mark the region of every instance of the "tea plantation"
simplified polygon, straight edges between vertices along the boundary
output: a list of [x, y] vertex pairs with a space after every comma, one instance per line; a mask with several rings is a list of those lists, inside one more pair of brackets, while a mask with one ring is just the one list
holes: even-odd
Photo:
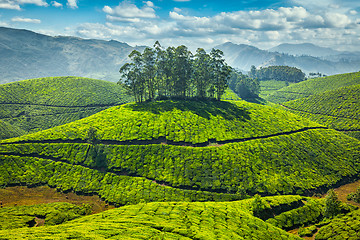
[[[3, 140], [0, 145], [1, 168], [0, 185], [5, 186], [17, 184], [36, 185], [46, 184], [64, 191], [72, 190], [81, 193], [98, 194], [106, 200], [120, 205], [124, 204], [155, 201], [224, 201], [240, 199], [256, 193], [267, 194], [282, 194], [305, 193], [324, 190], [346, 179], [352, 179], [359, 173], [360, 161], [359, 157], [360, 149], [359, 141], [297, 116], [287, 111], [242, 101], [230, 102], [165, 101], [139, 104], [128, 104], [111, 108], [84, 119], [71, 123], [18, 138]], [[91, 126], [96, 130], [92, 140], [88, 139]]]
[[45, 78], [26, 80], [0, 85], [0, 120], [10, 124], [27, 132], [34, 132], [71, 122], [91, 115], [112, 106], [121, 104], [132, 101], [132, 98], [128, 95], [123, 87], [110, 82], [92, 79], [76, 77], [50, 77]]
[[[40, 239], [74, 239], [78, 238], [97, 239], [213, 239], [302, 239], [253, 216], [253, 199], [243, 200], [244, 201], [215, 203], [211, 202], [147, 203], [141, 203], [137, 205], [126, 206], [90, 216], [83, 217], [73, 221], [56, 226], [43, 227], [37, 228], [23, 228], [16, 231], [0, 231], [0, 238], [13, 239], [31, 239], [35, 236]], [[279, 196], [277, 197], [267, 197], [262, 199], [264, 205], [262, 212], [273, 212], [276, 208], [280, 212], [301, 206], [303, 197], [297, 196]]]
[[3, 139], [17, 137], [25, 134], [27, 133], [23, 130], [17, 127], [15, 127], [6, 122], [0, 120], [0, 139]]
[[325, 92], [320, 94], [316, 94], [309, 97], [282, 103], [282, 105], [290, 109], [295, 113], [310, 119], [314, 121], [325, 125], [330, 128], [345, 132], [354, 137], [360, 138], [360, 85], [353, 85], [351, 86], [345, 87], [330, 91]]
[[328, 91], [334, 90], [342, 87], [360, 84], [360, 72], [353, 72], [355, 73], [340, 74], [326, 77], [310, 79], [296, 84], [293, 84], [287, 87], [282, 88], [272, 94], [268, 95], [265, 99], [271, 102], [280, 103], [311, 96], [312, 95], [322, 93]]

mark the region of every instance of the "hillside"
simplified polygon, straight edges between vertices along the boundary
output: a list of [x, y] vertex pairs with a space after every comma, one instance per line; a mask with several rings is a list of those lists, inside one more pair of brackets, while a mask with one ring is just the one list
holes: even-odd
[[0, 157], [2, 161], [0, 185], [26, 184], [30, 186], [46, 184], [64, 191], [71, 190], [82, 193], [96, 193], [109, 202], [120, 204], [137, 203], [141, 201], [223, 201], [241, 199], [248, 194], [306, 193], [316, 190], [326, 189], [358, 174], [360, 161], [359, 156], [360, 148], [359, 141], [283, 110], [242, 101], [230, 102], [163, 101], [138, 104], [129, 104], [113, 107], [81, 120], [50, 129], [16, 138], [0, 141]]
[[[219, 239], [302, 239], [293, 230], [291, 234], [285, 231], [296, 229], [300, 226], [310, 226], [309, 229], [315, 229], [310, 237], [319, 229], [319, 233], [314, 239], [328, 239], [329, 235], [335, 239], [345, 239], [350, 236], [356, 239], [359, 230], [358, 221], [359, 211], [354, 211], [354, 207], [344, 204], [339, 205], [340, 214], [333, 219], [324, 219], [325, 199], [315, 199], [294, 195], [286, 196], [262, 197], [257, 196], [251, 199], [229, 202], [169, 202], [143, 203], [118, 208], [90, 216], [78, 216], [84, 212], [82, 209], [76, 209], [78, 214], [70, 215], [69, 208], [75, 208], [70, 204], [63, 203], [23, 207], [4, 208], [1, 212], [9, 212], [11, 217], [5, 224], [19, 226], [26, 219], [33, 219], [37, 208], [41, 216], [45, 216], [45, 227], [0, 230], [0, 238], [13, 239], [31, 239], [35, 237], [43, 239], [72, 239], [86, 236], [86, 239], [198, 239], [206, 240]], [[21, 216], [20, 209], [30, 212], [29, 216]], [[60, 214], [55, 205], [65, 209], [64, 214]], [[70, 222], [61, 223], [69, 217], [78, 218]], [[21, 220], [11, 218], [13, 213], [18, 213]], [[332, 231], [336, 228], [341, 231]], [[297, 233], [301, 234], [300, 228]], [[350, 227], [345, 224], [350, 223]]]
[[75, 77], [50, 77], [48, 78], [33, 79], [0, 85], [0, 120], [17, 128], [27, 132], [33, 132], [49, 128], [71, 122], [86, 117], [103, 110], [111, 106], [119, 105], [133, 100], [128, 96], [124, 88], [114, 83], [99, 80]]
[[282, 88], [272, 94], [271, 94], [266, 97], [266, 100], [276, 103], [281, 103], [301, 98], [308, 97], [312, 95], [322, 93], [328, 91], [334, 90], [342, 87], [360, 84], [360, 72], [353, 72], [355, 73], [340, 74], [326, 77], [311, 79], [295, 84]]
[[333, 90], [318, 94], [312, 95], [306, 98], [302, 98], [284, 103], [281, 104], [289, 109], [293, 110], [295, 113], [308, 118], [314, 121], [336, 130], [345, 132], [352, 136], [356, 137], [360, 139], [360, 84], [358, 84]]
[[118, 81], [119, 77], [118, 72], [120, 68], [127, 60], [127, 56], [135, 49], [142, 51], [143, 47], [132, 47], [125, 43], [118, 42], [113, 40], [109, 41], [60, 36], [54, 37], [36, 33], [32, 31], [0, 27], [0, 51], [1, 55], [0, 62], [0, 72], [1, 78], [0, 83], [5, 83], [24, 79], [44, 77], [61, 76], [78, 76], [94, 78], [112, 81]]
[[[0, 238], [15, 239], [28, 239], [34, 236], [41, 238], [62, 239], [77, 238], [84, 235], [88, 239], [187, 239], [205, 239], [209, 240], [214, 239], [291, 239], [302, 239], [253, 216], [252, 205], [253, 199], [235, 202], [225, 202], [221, 203], [201, 202], [187, 203], [183, 202], [175, 203], [144, 203], [130, 206], [126, 206], [94, 215], [83, 217], [61, 225], [55, 226], [36, 228], [24, 228], [13, 231], [6, 230], [0, 231]], [[265, 208], [264, 212], [269, 211], [270, 208], [279, 209], [282, 207], [286, 209], [296, 208], [304, 204], [300, 201], [306, 199], [299, 196], [286, 196], [284, 197], [278, 197], [264, 198]]]
[[330, 48], [321, 47], [310, 43], [295, 44], [291, 44], [285, 43], [269, 49], [269, 51], [274, 52], [284, 53], [296, 56], [297, 55], [305, 55], [317, 57], [323, 57], [340, 54], [341, 53]]
[[17, 137], [25, 134], [27, 133], [23, 130], [17, 127], [15, 127], [11, 125], [6, 122], [0, 120], [0, 139], [3, 139]]

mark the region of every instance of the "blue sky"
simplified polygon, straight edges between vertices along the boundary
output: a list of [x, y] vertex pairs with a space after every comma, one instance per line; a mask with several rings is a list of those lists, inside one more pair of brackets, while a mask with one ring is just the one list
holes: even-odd
[[242, 0], [238, 1], [198, 0], [156, 0], [150, 1], [128, 0], [123, 1], [77, 0], [0, 0], [0, 26], [27, 29], [50, 35], [67, 35], [108, 40], [113, 39], [133, 45], [151, 45], [158, 39], [164, 46], [185, 44], [191, 48], [202, 47], [209, 48], [228, 41], [239, 44], [249, 44], [265, 49], [284, 43], [301, 43], [308, 42], [335, 49], [352, 51], [360, 49], [360, 0], [292, 0], [274, 1]]

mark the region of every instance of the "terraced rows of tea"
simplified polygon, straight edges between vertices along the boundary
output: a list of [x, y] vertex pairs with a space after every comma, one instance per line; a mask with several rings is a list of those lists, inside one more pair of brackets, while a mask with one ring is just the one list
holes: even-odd
[[[294, 195], [286, 196], [264, 197], [257, 196], [251, 199], [229, 202], [170, 202], [142, 203], [135, 205], [126, 206], [89, 216], [82, 217], [59, 225], [36, 228], [23, 228], [15, 230], [0, 230], [0, 238], [11, 239], [30, 239], [35, 236], [40, 239], [63, 239], [76, 238], [97, 239], [231, 239], [303, 239], [286, 231], [302, 226], [318, 225], [319, 233], [316, 239], [323, 239], [324, 233], [328, 236], [339, 236], [326, 229], [332, 228], [338, 222], [336, 217], [334, 221], [324, 220], [323, 214], [325, 206], [324, 199], [316, 199]], [[354, 230], [345, 235], [343, 230], [341, 237], [351, 236], [356, 238], [358, 234], [355, 217], [359, 213], [352, 207], [342, 203], [339, 208], [342, 213], [350, 212], [345, 219], [354, 218], [355, 221], [349, 222]], [[58, 211], [51, 206], [38, 205], [37, 209], [46, 208], [50, 219], [59, 219]], [[16, 212], [17, 208], [11, 208], [12, 212]], [[35, 218], [29, 214], [28, 219]], [[5, 209], [1, 212], [10, 212]], [[53, 208], [53, 213], [48, 211]], [[339, 220], [344, 220], [340, 215]], [[63, 207], [69, 208], [68, 204]], [[52, 225], [53, 221], [47, 224]], [[29, 210], [35, 207], [28, 208]]]
[[328, 91], [335, 90], [339, 88], [354, 85], [360, 84], [360, 72], [353, 72], [355, 73], [340, 74], [326, 77], [310, 79], [305, 81], [282, 88], [272, 94], [268, 95], [265, 99], [271, 102], [277, 103], [281, 103], [301, 98], [308, 97], [312, 95], [322, 93]]
[[[240, 199], [253, 194], [305, 193], [325, 189], [357, 176], [360, 162], [359, 156], [360, 148], [359, 141], [283, 110], [263, 106], [242, 101], [230, 102], [165, 101], [153, 103], [131, 104], [114, 107], [78, 121], [21, 137], [0, 141], [0, 157], [3, 164], [0, 168], [0, 186], [25, 184], [30, 186], [46, 184], [64, 191], [72, 190], [80, 193], [97, 194], [107, 201], [118, 204], [124, 204], [157, 201], [224, 201]], [[92, 140], [88, 139], [90, 129], [96, 129]]]
[[335, 90], [313, 95], [307, 98], [303, 98], [283, 103], [282, 105], [294, 111], [295, 113], [325, 125], [330, 128], [349, 133], [349, 135], [360, 138], [360, 85], [354, 85], [341, 88]]
[[0, 120], [19, 128], [27, 132], [34, 132], [71, 122], [86, 117], [103, 110], [111, 106], [118, 105], [132, 101], [132, 98], [128, 95], [123, 87], [110, 82], [92, 79], [75, 77], [51, 77], [47, 78], [33, 79], [4, 84], [0, 85]]
[[23, 130], [17, 127], [15, 127], [6, 122], [0, 120], [0, 139], [3, 139], [17, 137], [25, 134], [27, 133]]

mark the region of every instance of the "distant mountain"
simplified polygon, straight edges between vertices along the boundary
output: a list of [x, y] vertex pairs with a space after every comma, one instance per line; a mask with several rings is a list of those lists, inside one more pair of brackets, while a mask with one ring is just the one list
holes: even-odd
[[269, 49], [270, 52], [276, 52], [283, 53], [291, 55], [298, 56], [306, 55], [316, 57], [322, 57], [341, 54], [341, 52], [334, 50], [330, 48], [321, 47], [310, 43], [294, 44], [290, 44], [286, 43], [284, 44], [280, 44], [279, 46]]
[[243, 44], [239, 45], [229, 42], [214, 47], [223, 51], [227, 62], [233, 67], [246, 71], [250, 70], [251, 65], [258, 67], [264, 67], [274, 65], [286, 65], [301, 68], [305, 73], [314, 72], [320, 72], [327, 75], [359, 71], [360, 67], [360, 53], [358, 57], [354, 56], [356, 53], [348, 55], [341, 53], [341, 57], [332, 56], [327, 59], [305, 55], [301, 56], [296, 56], [288, 54], [264, 50], [251, 46]]
[[55, 76], [65, 76], [74, 75], [84, 77], [89, 77], [112, 81], [117, 81], [119, 78], [119, 68], [127, 61], [127, 57], [131, 51], [135, 49], [142, 50], [144, 47], [132, 47], [125, 43], [115, 41], [91, 40], [63, 36], [53, 37], [40, 34], [30, 31], [0, 27], [0, 83], [4, 83], [19, 80], [33, 78]]

